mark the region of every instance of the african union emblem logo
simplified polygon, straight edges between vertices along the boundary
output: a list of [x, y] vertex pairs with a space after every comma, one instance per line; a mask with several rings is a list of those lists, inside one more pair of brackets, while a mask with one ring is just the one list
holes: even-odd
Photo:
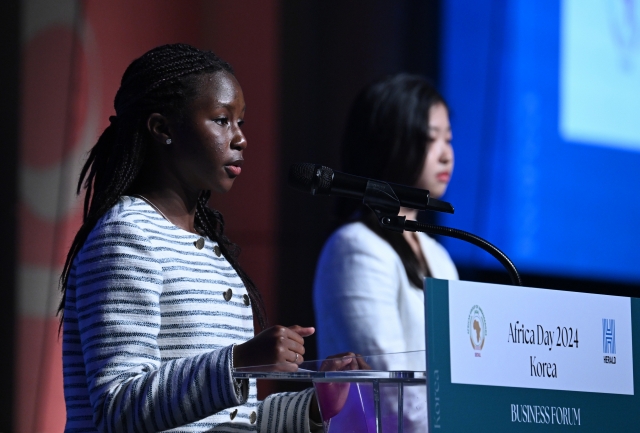
[[[474, 305], [469, 313], [467, 329], [473, 349], [479, 352], [483, 348], [485, 341], [486, 333], [487, 335], [485, 317], [482, 310], [478, 305]], [[476, 353], [476, 357], [481, 354]]]

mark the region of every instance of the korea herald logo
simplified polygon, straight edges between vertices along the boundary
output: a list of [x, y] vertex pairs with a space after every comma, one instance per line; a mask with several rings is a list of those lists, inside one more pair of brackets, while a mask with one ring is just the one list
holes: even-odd
[[616, 364], [616, 343], [615, 320], [603, 318], [602, 321], [602, 336], [603, 352], [605, 355], [603, 358], [605, 364]]
[[470, 339], [472, 347], [476, 352], [475, 356], [479, 357], [481, 356], [480, 352], [483, 348], [487, 334], [485, 317], [482, 310], [478, 305], [474, 305], [471, 309], [468, 319], [467, 329]]

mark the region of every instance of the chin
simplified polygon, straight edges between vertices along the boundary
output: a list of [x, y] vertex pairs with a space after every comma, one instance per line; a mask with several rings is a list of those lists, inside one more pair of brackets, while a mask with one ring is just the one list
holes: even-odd
[[211, 188], [210, 191], [215, 194], [225, 194], [229, 192], [231, 188], [231, 187], [226, 188], [217, 186], [219, 187], [213, 188]]
[[210, 190], [214, 193], [220, 194], [224, 194], [228, 193], [231, 189], [233, 185], [234, 181], [234, 179], [225, 179], [224, 181], [219, 183], [215, 185], [210, 185]]
[[446, 189], [446, 185], [443, 189], [442, 187], [437, 188], [429, 189], [430, 195], [430, 197], [435, 199], [439, 199], [445, 194], [447, 187]]

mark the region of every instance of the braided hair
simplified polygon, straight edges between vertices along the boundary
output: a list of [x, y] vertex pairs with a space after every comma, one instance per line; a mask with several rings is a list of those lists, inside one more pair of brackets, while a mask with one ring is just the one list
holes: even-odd
[[[67, 283], [73, 262], [98, 220], [117, 203], [120, 197], [130, 192], [142, 167], [152, 140], [146, 126], [149, 115], [154, 112], [181, 117], [188, 103], [197, 95], [199, 79], [202, 75], [223, 71], [233, 75], [231, 66], [211, 52], [202, 51], [185, 44], [169, 44], [152, 49], [130, 64], [123, 75], [114, 103], [116, 115], [109, 118], [110, 123], [91, 150], [81, 172], [77, 186], [77, 194], [84, 188], [83, 223], [75, 237], [68, 253], [60, 280], [61, 290], [63, 294], [58, 310], [61, 315], [60, 326], [62, 326]], [[221, 251], [236, 271], [246, 286], [254, 314], [261, 328], [266, 328], [266, 314], [263, 300], [254, 283], [239, 265], [238, 260], [240, 248], [229, 240], [224, 233], [224, 220], [221, 213], [207, 206], [211, 191], [203, 191], [197, 201], [195, 219], [196, 228], [218, 243]]]

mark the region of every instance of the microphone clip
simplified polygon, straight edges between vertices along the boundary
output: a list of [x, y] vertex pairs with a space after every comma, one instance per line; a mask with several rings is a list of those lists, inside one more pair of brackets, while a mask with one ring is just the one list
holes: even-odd
[[367, 183], [363, 199], [363, 204], [367, 205], [375, 214], [380, 226], [386, 229], [398, 232], [403, 232], [405, 224], [406, 217], [402, 216], [398, 216], [400, 209], [400, 201], [392, 188], [388, 183], [369, 179]]

